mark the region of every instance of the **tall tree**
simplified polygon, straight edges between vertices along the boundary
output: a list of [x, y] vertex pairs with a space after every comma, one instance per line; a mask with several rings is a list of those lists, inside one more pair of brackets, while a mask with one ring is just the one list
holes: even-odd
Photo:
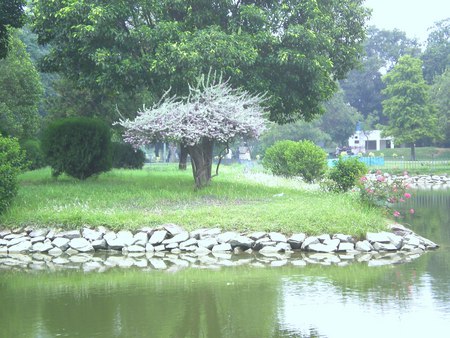
[[25, 46], [15, 34], [10, 37], [10, 50], [7, 57], [0, 61], [0, 133], [10, 136], [14, 136], [22, 139], [34, 136], [39, 126], [40, 118], [38, 111], [38, 106], [43, 90], [38, 73], [31, 61], [29, 54], [26, 51]]
[[434, 78], [434, 82], [431, 88], [431, 98], [436, 107], [438, 113], [439, 119], [439, 125], [444, 135], [444, 142], [441, 144], [446, 147], [450, 147], [450, 68], [448, 68], [443, 74], [439, 75]]
[[0, 3], [0, 59], [5, 58], [8, 53], [10, 34], [9, 27], [18, 28], [23, 26], [25, 20], [24, 11], [25, 0], [2, 0]]
[[51, 53], [45, 57], [43, 64], [46, 69], [62, 73], [81, 87], [100, 92], [102, 96], [112, 100], [120, 92], [130, 93], [148, 90], [158, 99], [170, 86], [174, 95], [187, 95], [185, 83], [193, 83], [198, 75], [213, 69], [223, 73], [225, 78], [231, 78], [232, 84], [256, 92], [269, 92], [271, 117], [273, 121], [287, 122], [299, 119], [311, 119], [322, 111], [321, 102], [331, 97], [336, 88], [335, 80], [343, 78], [348, 71], [353, 68], [361, 52], [360, 45], [365, 35], [364, 24], [369, 12], [362, 4], [364, 0], [291, 0], [287, 1], [259, 0], [232, 1], [228, 0], [109, 0], [60, 1], [34, 0], [34, 30], [38, 34], [40, 43], [51, 43]]
[[434, 77], [444, 73], [446, 69], [450, 68], [450, 18], [448, 18], [437, 22], [434, 26], [433, 26], [427, 39], [427, 43], [426, 48], [422, 56], [422, 58], [424, 65], [424, 76], [427, 82], [431, 84], [433, 81]]
[[430, 102], [429, 93], [429, 88], [423, 77], [422, 70], [422, 60], [406, 55], [399, 59], [395, 67], [383, 77], [383, 82], [387, 85], [383, 92], [386, 98], [383, 102], [384, 113], [388, 118], [388, 125], [383, 127], [384, 134], [395, 137], [396, 144], [406, 143], [410, 145], [411, 151], [411, 159], [415, 161], [415, 143], [422, 138], [427, 137], [436, 139], [442, 137], [439, 133], [438, 122], [436, 111]]
[[370, 26], [364, 46], [365, 54], [362, 60], [361, 66], [357, 69], [351, 71], [346, 79], [341, 81], [341, 86], [349, 103], [367, 118], [370, 114], [381, 122], [386, 123], [385, 119], [382, 114], [382, 97], [381, 92], [385, 86], [381, 79], [382, 75], [391, 69], [397, 62], [400, 57], [406, 54], [416, 56], [420, 55], [420, 47], [418, 42], [414, 39], [409, 39], [405, 33], [396, 29], [392, 30], [381, 30], [373, 26]]

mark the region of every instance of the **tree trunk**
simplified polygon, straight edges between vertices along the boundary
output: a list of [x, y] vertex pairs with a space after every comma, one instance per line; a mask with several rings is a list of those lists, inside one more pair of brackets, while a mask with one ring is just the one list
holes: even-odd
[[208, 185], [211, 180], [212, 161], [213, 153], [213, 140], [204, 138], [199, 144], [192, 146], [187, 146], [188, 152], [191, 158], [192, 169], [195, 182], [197, 188], [201, 188]]
[[180, 148], [179, 163], [179, 169], [182, 170], [186, 170], [187, 168], [187, 160], [188, 152], [187, 148], [184, 144], [180, 144]]
[[411, 151], [411, 159], [412, 161], [416, 161], [416, 159], [415, 144], [413, 143], [412, 142], [410, 147]]

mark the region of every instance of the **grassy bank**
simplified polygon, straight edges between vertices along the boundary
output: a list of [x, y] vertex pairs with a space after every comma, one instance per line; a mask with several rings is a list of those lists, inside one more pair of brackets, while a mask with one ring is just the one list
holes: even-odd
[[221, 168], [221, 175], [213, 179], [212, 185], [199, 191], [193, 189], [192, 173], [188, 171], [181, 172], [174, 166], [153, 166], [140, 170], [116, 170], [85, 181], [79, 181], [64, 176], [56, 180], [52, 180], [49, 168], [25, 173], [20, 176], [20, 187], [18, 196], [7, 213], [0, 217], [1, 227], [13, 228], [26, 225], [38, 227], [53, 226], [68, 228], [103, 225], [115, 229], [133, 229], [145, 226], [154, 226], [166, 223], [176, 223], [190, 230], [203, 227], [219, 227], [226, 230], [251, 231], [257, 230], [272, 231], [281, 231], [285, 233], [304, 232], [311, 234], [334, 233], [345, 233], [361, 236], [368, 231], [377, 231], [384, 228], [386, 221], [380, 210], [368, 208], [360, 204], [357, 197], [350, 194], [333, 195], [310, 189], [298, 182], [286, 180], [277, 180], [268, 176], [261, 177], [257, 180], [250, 180], [244, 175], [242, 166]]

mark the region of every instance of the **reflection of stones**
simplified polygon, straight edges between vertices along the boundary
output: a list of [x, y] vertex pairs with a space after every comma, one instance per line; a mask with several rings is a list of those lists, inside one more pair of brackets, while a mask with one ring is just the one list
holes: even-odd
[[122, 230], [117, 233], [104, 228], [76, 230], [60, 232], [56, 229], [25, 229], [0, 231], [0, 269], [24, 269], [31, 270], [80, 269], [86, 272], [101, 271], [111, 268], [126, 268], [131, 267], [154, 270], [177, 271], [188, 267], [203, 268], [217, 268], [240, 265], [280, 267], [288, 265], [299, 266], [310, 264], [333, 265], [344, 266], [353, 262], [365, 263], [371, 266], [404, 263], [417, 258], [427, 250], [438, 248], [435, 243], [418, 235], [399, 224], [391, 225], [391, 232], [368, 233], [365, 239], [357, 240], [348, 235], [342, 234], [311, 236], [300, 233], [288, 237], [280, 233], [255, 232], [248, 234], [242, 234], [235, 232], [221, 232], [219, 228], [195, 230], [189, 233], [177, 225], [170, 224], [157, 228], [143, 228], [135, 232]]

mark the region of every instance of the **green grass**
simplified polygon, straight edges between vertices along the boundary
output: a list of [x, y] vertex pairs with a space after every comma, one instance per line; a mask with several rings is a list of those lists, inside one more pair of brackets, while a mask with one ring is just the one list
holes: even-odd
[[175, 166], [149, 166], [142, 170], [116, 170], [85, 181], [80, 181], [64, 176], [56, 180], [52, 179], [49, 168], [25, 173], [19, 177], [20, 186], [18, 195], [8, 212], [0, 217], [0, 227], [13, 228], [26, 225], [36, 227], [55, 226], [63, 228], [75, 228], [85, 226], [95, 227], [102, 225], [115, 229], [134, 229], [144, 226], [156, 226], [166, 223], [175, 223], [183, 226], [189, 230], [205, 227], [219, 227], [225, 230], [252, 231], [256, 230], [279, 231], [286, 233], [303, 232], [310, 234], [335, 233], [346, 233], [357, 236], [362, 236], [368, 231], [377, 231], [385, 228], [386, 222], [381, 210], [366, 207], [359, 203], [358, 197], [350, 194], [327, 194], [298, 184], [294, 181], [285, 180], [273, 185], [271, 176], [264, 176], [268, 183], [257, 183], [243, 176], [243, 167], [222, 167], [220, 176], [214, 178], [211, 185], [201, 190], [195, 190], [191, 171], [179, 171]]
[[[416, 156], [417, 160], [426, 161], [436, 160], [437, 161], [446, 161], [450, 160], [450, 148], [424, 147], [416, 147]], [[373, 152], [375, 156], [379, 156], [382, 153], [386, 159], [390, 159], [394, 157], [393, 155], [396, 154], [396, 159], [401, 160], [403, 155], [404, 160], [409, 160], [411, 152], [410, 148], [395, 148], [393, 149], [385, 149], [378, 151]]]

